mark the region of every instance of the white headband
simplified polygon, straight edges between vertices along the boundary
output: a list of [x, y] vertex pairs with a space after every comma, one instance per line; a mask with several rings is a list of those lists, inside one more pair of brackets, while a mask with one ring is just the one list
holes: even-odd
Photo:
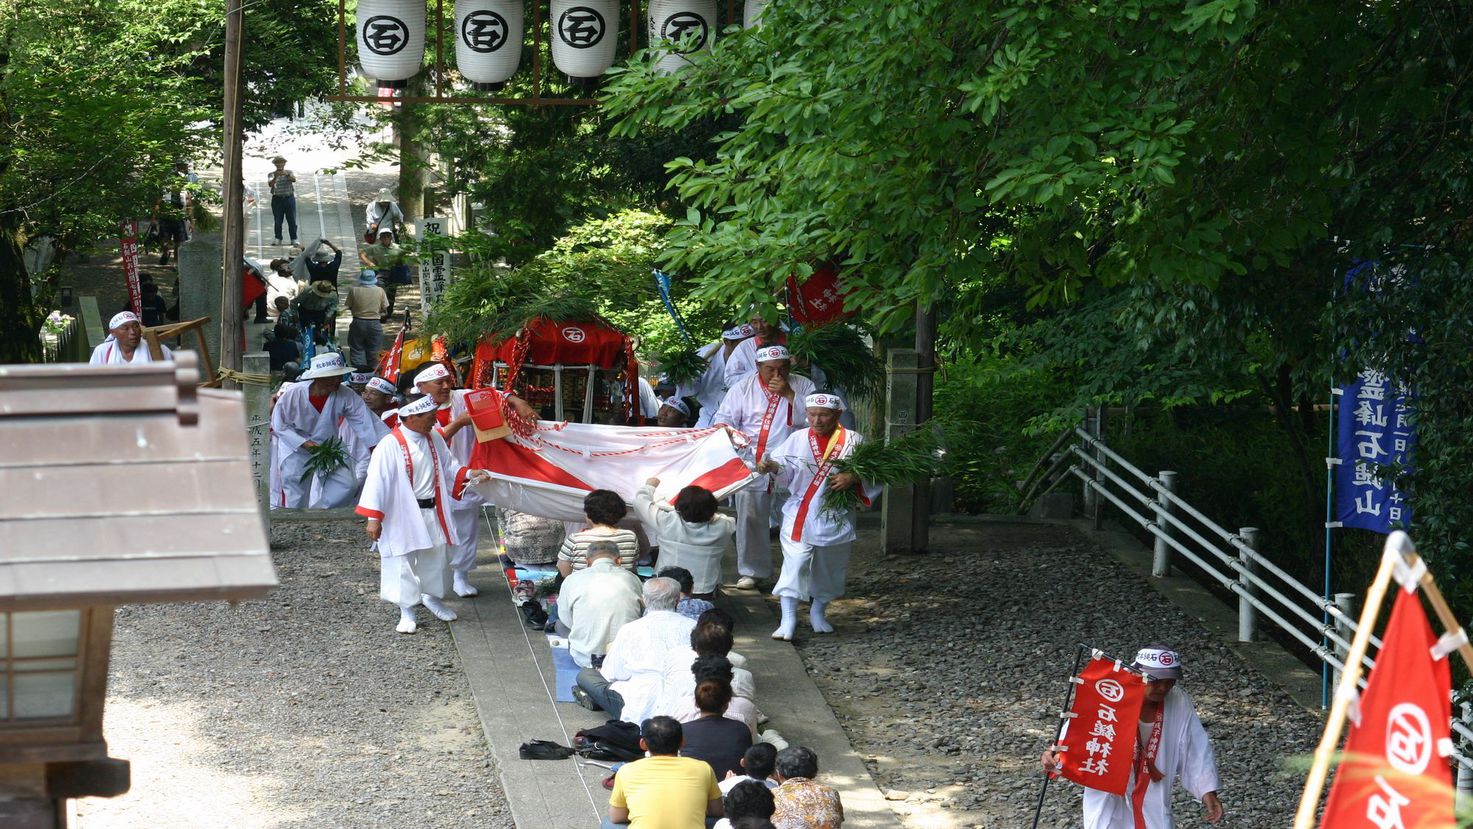
[[791, 356], [789, 352], [784, 346], [778, 345], [773, 345], [760, 348], [756, 350], [755, 361], [759, 363], [764, 362], [783, 360], [790, 360]]
[[1163, 679], [1180, 677], [1182, 667], [1180, 657], [1174, 650], [1146, 648], [1138, 651], [1133, 662], [1133, 666], [1154, 677]]
[[842, 411], [846, 408], [842, 399], [838, 396], [833, 394], [821, 392], [807, 395], [804, 400], [805, 408], [824, 408]]
[[113, 316], [110, 320], [108, 326], [109, 330], [116, 329], [128, 323], [141, 323], [140, 319], [137, 315], [130, 311], [122, 311]]
[[439, 407], [430, 396], [424, 396], [399, 408], [398, 413], [401, 419], [410, 416], [433, 412]]
[[450, 371], [441, 363], [435, 363], [418, 374], [415, 381], [416, 385], [432, 382], [441, 379], [450, 377]]
[[689, 417], [691, 413], [687, 404], [679, 396], [672, 396], [662, 401], [662, 406], [667, 406], [676, 410]]
[[397, 395], [397, 389], [393, 384], [381, 377], [374, 376], [369, 379], [366, 384], [367, 388], [374, 390], [392, 397]]
[[755, 330], [750, 324], [744, 323], [727, 329], [722, 332], [722, 338], [728, 340], [741, 340], [755, 336]]

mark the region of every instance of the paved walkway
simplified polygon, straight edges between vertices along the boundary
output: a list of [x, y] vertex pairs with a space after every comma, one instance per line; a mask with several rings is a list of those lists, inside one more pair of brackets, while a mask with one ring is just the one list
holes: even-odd
[[[555, 673], [545, 635], [525, 628], [511, 598], [510, 588], [496, 566], [496, 553], [490, 532], [482, 532], [480, 567], [473, 574], [481, 596], [457, 604], [461, 617], [451, 627], [471, 689], [517, 825], [524, 827], [597, 827], [607, 810], [608, 792], [600, 784], [609, 771], [576, 758], [560, 761], [519, 760], [518, 748], [522, 742], [542, 738], [570, 746], [577, 730], [604, 723], [606, 717], [573, 704], [555, 702]], [[758, 686], [760, 708], [771, 720], [763, 727], [775, 729], [792, 744], [809, 746], [819, 755], [822, 769], [820, 779], [840, 790], [846, 814], [845, 826], [860, 829], [897, 829], [901, 825], [872, 780], [864, 764], [791, 644], [769, 638], [777, 620], [756, 591], [719, 596], [718, 603], [736, 618], [736, 650], [746, 656]]]

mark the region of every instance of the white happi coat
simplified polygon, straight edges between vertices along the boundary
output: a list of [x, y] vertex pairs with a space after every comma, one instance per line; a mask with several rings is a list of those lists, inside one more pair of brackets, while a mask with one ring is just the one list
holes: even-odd
[[341, 386], [328, 397], [320, 413], [309, 400], [311, 381], [294, 383], [284, 390], [272, 409], [273, 467], [280, 488], [273, 495], [273, 505], [284, 506], [296, 499], [303, 485], [310, 489], [313, 483], [299, 481], [307, 459], [307, 451], [301, 448], [306, 441], [321, 443], [339, 435], [340, 424], [354, 433], [358, 441], [372, 447], [389, 431], [384, 423], [368, 409], [360, 397], [347, 387]]
[[714, 416], [727, 392], [727, 387], [724, 377], [726, 362], [724, 341], [719, 340], [702, 347], [697, 354], [706, 361], [706, 369], [700, 377], [678, 386], [676, 394], [681, 397], [694, 397], [701, 407], [695, 427], [704, 428], [711, 425]]
[[[833, 546], [855, 540], [855, 512], [851, 510], [841, 516], [825, 513], [822, 508], [823, 499], [828, 490], [828, 478], [820, 482], [810, 496], [809, 489], [820, 464], [820, 458], [815, 456], [810, 440], [811, 429], [805, 428], [794, 432], [767, 455], [769, 459], [780, 466], [778, 477], [780, 488], [786, 489], [789, 494], [782, 507], [783, 519], [780, 532], [783, 541], [792, 540], [815, 547]], [[849, 457], [864, 440], [862, 435], [851, 430], [843, 430], [843, 446], [830, 454], [831, 458]], [[882, 486], [861, 482], [860, 500], [867, 505], [880, 495]], [[836, 440], [840, 434], [837, 430], [829, 439]], [[820, 455], [826, 445], [820, 440]], [[798, 526], [801, 512], [802, 524]]]
[[[468, 488], [460, 496], [449, 500], [450, 520], [458, 527], [457, 540], [450, 543], [450, 558], [452, 568], [463, 572], [474, 569], [479, 536], [481, 508], [485, 501], [475, 490]], [[461, 465], [469, 464], [477, 442], [474, 425], [467, 425], [455, 433], [448, 442], [450, 450]], [[435, 412], [440, 428], [467, 412], [466, 398], [471, 390], [457, 389], [451, 391], [449, 400]]]
[[1086, 788], [1083, 793], [1084, 829], [1171, 829], [1175, 826], [1171, 813], [1172, 790], [1178, 778], [1190, 794], [1200, 801], [1205, 794], [1219, 790], [1219, 781], [1213, 749], [1189, 696], [1178, 686], [1167, 693], [1163, 709], [1162, 732], [1155, 765], [1164, 776], [1161, 780], [1149, 782], [1142, 808], [1146, 826], [1135, 826], [1131, 799], [1135, 784], [1134, 771], [1126, 795], [1120, 796]]
[[[725, 359], [722, 372], [723, 382], [726, 387], [730, 389], [747, 376], [755, 374], [757, 367], [755, 356], [756, 350], [759, 346], [756, 337], [749, 337], [738, 344]], [[782, 344], [781, 340], [762, 343], [763, 345]]]
[[[770, 452], [791, 434], [793, 429], [807, 426], [804, 398], [815, 391], [814, 384], [808, 378], [795, 374], [789, 375], [788, 382], [794, 393], [793, 400], [780, 400], [764, 442], [759, 434], [769, 399], [769, 394], [759, 375], [752, 373], [730, 387], [712, 422], [728, 424], [749, 438], [754, 462], [761, 460], [761, 454]], [[759, 454], [759, 442], [762, 446]]]
[[435, 514], [447, 541], [453, 545], [458, 539], [454, 522], [450, 520], [448, 504], [455, 492], [464, 487], [469, 469], [457, 461], [438, 432], [433, 429], [427, 437], [400, 427], [378, 443], [371, 456], [368, 472], [356, 511], [359, 515], [383, 521], [382, 531], [377, 546], [381, 557], [390, 558], [432, 548], [436, 544], [421, 517], [405, 456], [405, 446], [399, 442], [399, 437], [419, 443], [433, 459], [434, 471], [433, 489], [436, 501]]
[[[94, 349], [88, 363], [92, 365], [112, 365], [145, 364], [154, 362], [147, 341], [141, 341], [135, 350], [131, 359], [125, 359], [115, 338], [110, 336]], [[172, 361], [172, 351], [166, 346], [160, 345], [163, 355], [162, 361]]]

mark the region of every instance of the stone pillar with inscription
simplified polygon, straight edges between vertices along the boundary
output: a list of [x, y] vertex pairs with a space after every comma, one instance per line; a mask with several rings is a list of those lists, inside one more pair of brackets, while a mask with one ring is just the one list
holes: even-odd
[[[270, 478], [272, 463], [270, 432], [270, 406], [271, 388], [269, 384], [245, 383], [243, 387], [245, 395], [249, 453], [259, 507], [263, 523], [269, 536], [270, 524]], [[244, 353], [243, 358], [243, 370], [244, 374], [270, 375], [269, 353], [260, 351]]]

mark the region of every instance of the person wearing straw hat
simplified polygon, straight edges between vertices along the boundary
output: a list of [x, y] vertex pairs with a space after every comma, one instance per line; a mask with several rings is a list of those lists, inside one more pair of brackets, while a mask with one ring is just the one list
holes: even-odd
[[328, 280], [319, 280], [312, 283], [308, 289], [299, 293], [290, 303], [296, 308], [299, 321], [306, 329], [321, 330], [331, 333], [333, 321], [338, 311], [339, 299], [336, 287]]
[[[336, 351], [313, 356], [308, 370], [301, 374], [298, 382], [287, 389], [273, 407], [271, 420], [273, 440], [277, 443], [281, 488], [280, 503], [273, 502], [273, 507], [302, 508], [333, 508], [349, 504], [358, 486], [351, 462], [328, 472], [309, 474], [308, 465], [313, 448], [338, 436], [340, 421], [352, 430], [357, 440], [372, 448], [389, 431], [384, 423], [370, 412], [360, 397], [343, 385], [343, 377], [353, 371]], [[318, 498], [312, 503], [313, 482], [315, 477], [320, 485]]]
[[367, 518], [366, 531], [381, 557], [380, 597], [400, 608], [397, 632], [410, 635], [418, 630], [414, 607], [421, 602], [438, 620], [454, 621], [458, 616], [442, 602], [449, 584], [446, 550], [457, 541], [456, 528], [449, 518], [448, 502], [469, 483], [481, 480], [486, 473], [474, 473], [456, 460], [435, 426], [437, 405], [427, 396], [413, 396], [398, 410], [400, 425], [375, 447], [356, 512]]
[[[1178, 684], [1183, 672], [1180, 654], [1163, 644], [1151, 644], [1138, 651], [1130, 667], [1146, 677], [1148, 684], [1140, 715], [1136, 754], [1132, 761], [1131, 779], [1124, 796], [1086, 788], [1083, 793], [1084, 829], [1169, 829], [1174, 825], [1171, 808], [1174, 783], [1179, 780], [1184, 788], [1203, 805], [1203, 820], [1214, 825], [1223, 817], [1223, 807], [1218, 795], [1219, 779], [1212, 745], [1189, 696]], [[1058, 753], [1052, 747], [1041, 756], [1045, 772], [1054, 773], [1060, 767]]]
[[295, 194], [296, 175], [286, 168], [286, 159], [279, 155], [272, 159], [274, 170], [268, 174], [267, 182], [271, 198], [271, 204], [274, 222], [274, 245], [282, 245], [282, 224], [285, 219], [290, 232], [290, 245], [297, 245], [297, 208]]
[[302, 253], [301, 267], [293, 266], [294, 272], [305, 273], [310, 281], [314, 283], [321, 280], [326, 280], [336, 288], [338, 283], [343, 251], [325, 237], [321, 237], [305, 247]]
[[383, 338], [382, 320], [387, 315], [390, 305], [388, 296], [384, 289], [378, 286], [377, 273], [371, 269], [360, 272], [359, 284], [349, 289], [346, 299], [346, 306], [352, 317], [348, 332], [349, 361], [354, 366], [370, 370], [376, 368]]
[[[112, 317], [107, 325], [109, 333], [106, 339], [94, 349], [89, 360], [91, 365], [151, 364], [154, 360], [148, 347], [142, 345], [142, 325], [138, 316], [131, 311], [122, 311]], [[164, 361], [172, 361], [172, 352], [168, 347], [160, 345]]]
[[[757, 372], [744, 377], [729, 389], [712, 421], [713, 425], [727, 426], [745, 435], [752, 451], [752, 464], [761, 461], [768, 451], [782, 443], [794, 430], [808, 425], [803, 400], [816, 389], [808, 378], [790, 373], [791, 357], [785, 346], [773, 345], [756, 350]], [[739, 589], [753, 589], [772, 575], [772, 547], [769, 533], [773, 491], [768, 480], [759, 479], [734, 495], [737, 523], [736, 539]]]
[[760, 462], [757, 470], [775, 475], [789, 494], [783, 505], [779, 538], [783, 553], [782, 570], [773, 591], [779, 598], [782, 612], [780, 626], [772, 635], [774, 639], [791, 640], [796, 630], [798, 604], [810, 600], [810, 623], [815, 633], [826, 634], [834, 631], [826, 616], [827, 605], [844, 594], [851, 551], [856, 534], [853, 509], [837, 515], [822, 508], [826, 492], [857, 489], [861, 503], [867, 506], [880, 494], [881, 486], [863, 482], [852, 472], [832, 472], [833, 463], [852, 454], [864, 439], [859, 433], [845, 429], [838, 423], [845, 406], [841, 397], [831, 393], [813, 393], [803, 399], [808, 427], [792, 433]]

